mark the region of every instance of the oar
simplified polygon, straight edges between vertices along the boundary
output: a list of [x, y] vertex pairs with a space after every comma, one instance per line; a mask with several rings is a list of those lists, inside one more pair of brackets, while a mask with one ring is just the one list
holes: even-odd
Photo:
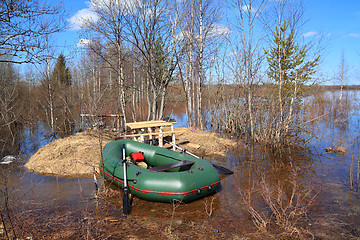
[[130, 212], [130, 207], [131, 209], [129, 195], [127, 185], [127, 165], [125, 153], [125, 144], [123, 144], [122, 149], [123, 160], [124, 178], [124, 187], [123, 204], [123, 213], [125, 214], [129, 214]]
[[[212, 163], [211, 163], [215, 169], [216, 169], [219, 174], [227, 174], [229, 175], [235, 173], [229, 169], [226, 168], [222, 166]], [[192, 153], [191, 153], [185, 149], [182, 148], [166, 140], [163, 141], [165, 142], [176, 148], [185, 153], [196, 158], [200, 158], [200, 157]]]

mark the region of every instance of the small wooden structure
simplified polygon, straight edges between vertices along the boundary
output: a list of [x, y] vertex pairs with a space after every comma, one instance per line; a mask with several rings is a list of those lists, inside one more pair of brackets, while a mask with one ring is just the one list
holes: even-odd
[[[164, 135], [171, 135], [172, 137], [172, 142], [174, 145], [176, 144], [175, 139], [175, 134], [183, 131], [175, 131], [173, 125], [177, 123], [175, 122], [168, 122], [161, 120], [157, 121], [150, 121], [134, 122], [124, 124], [130, 129], [130, 131], [132, 132], [123, 136], [132, 138], [136, 141], [139, 141], [144, 142], [144, 137], [148, 135], [151, 140], [154, 136], [159, 138], [159, 146], [163, 148], [163, 139]], [[169, 130], [165, 130], [165, 128], [170, 128]]]
[[[93, 121], [92, 122], [96, 121], [97, 125], [99, 122], [103, 122], [104, 119], [108, 118], [112, 118], [116, 124], [116, 129], [119, 133], [120, 128], [121, 130], [122, 121], [120, 120], [122, 117], [122, 115], [118, 114], [106, 114], [102, 115], [88, 114], [80, 114], [82, 123], [82, 126], [84, 126], [84, 120], [85, 118], [86, 122], [89, 122], [89, 120], [91, 117]], [[115, 126], [114, 127], [115, 129]]]

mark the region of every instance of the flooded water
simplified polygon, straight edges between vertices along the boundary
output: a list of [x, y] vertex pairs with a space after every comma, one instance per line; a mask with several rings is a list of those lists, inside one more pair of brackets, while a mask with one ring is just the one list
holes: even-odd
[[43, 146], [55, 139], [49, 135], [49, 131], [41, 121], [34, 127], [29, 127], [24, 129], [21, 135], [20, 144], [21, 153], [15, 163], [7, 165], [0, 165], [1, 183], [6, 187], [13, 204], [18, 204], [27, 209], [43, 205], [52, 210], [59, 209], [81, 209], [86, 206], [87, 200], [95, 189], [94, 180], [85, 178], [65, 178], [50, 176], [46, 176], [30, 172], [23, 166], [26, 161]]
[[[1, 212], [2, 218], [9, 212], [18, 230], [17, 235], [23, 238], [27, 236], [61, 239], [101, 239], [109, 237], [113, 239], [175, 238], [180, 239], [243, 239], [275, 238], [360, 239], [360, 209], [358, 189], [359, 129], [360, 112], [355, 104], [347, 114], [329, 110], [328, 118], [334, 117], [329, 115], [340, 114], [334, 118], [338, 122], [324, 121], [316, 121], [317, 137], [311, 138], [309, 148], [289, 149], [283, 154], [240, 146], [228, 150], [227, 156], [210, 160], [235, 171], [233, 175], [221, 177], [221, 190], [215, 195], [187, 204], [173, 204], [155, 203], [133, 198], [131, 216], [125, 219], [121, 212], [122, 194], [121, 190], [108, 191], [98, 198], [94, 198], [96, 189], [93, 178], [65, 178], [39, 175], [26, 170], [21, 163], [0, 166], [2, 202], [6, 211]], [[52, 140], [46, 137], [47, 131], [45, 126], [40, 123], [33, 129], [25, 129], [21, 139], [22, 157], [26, 160], [40, 148]], [[177, 116], [178, 127], [186, 127], [186, 116]], [[357, 102], [359, 94], [353, 91], [350, 97], [353, 103]], [[97, 181], [99, 186], [109, 185], [98, 176]], [[347, 149], [343, 152], [331, 151], [335, 149]], [[329, 93], [328, 98], [335, 98], [334, 93]], [[20, 224], [21, 220], [26, 221], [24, 225]]]

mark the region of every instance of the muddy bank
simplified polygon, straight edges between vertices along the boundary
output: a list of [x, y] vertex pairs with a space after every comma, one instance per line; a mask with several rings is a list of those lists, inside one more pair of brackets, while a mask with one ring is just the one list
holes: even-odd
[[[117, 138], [116, 134], [112, 132], [92, 130], [92, 131], [82, 132], [62, 139], [58, 139], [46, 145], [37, 151], [24, 166], [30, 171], [44, 175], [50, 175], [66, 177], [89, 177], [93, 175], [94, 171], [98, 172], [98, 167], [101, 156], [101, 151], [107, 143]], [[176, 135], [176, 141], [178, 145], [193, 153], [204, 157], [208, 157], [216, 155], [225, 155], [228, 147], [236, 145], [234, 141], [227, 139], [220, 138], [217, 134], [204, 131], [187, 128], [179, 129], [184, 131]], [[163, 147], [171, 147], [168, 144]]]

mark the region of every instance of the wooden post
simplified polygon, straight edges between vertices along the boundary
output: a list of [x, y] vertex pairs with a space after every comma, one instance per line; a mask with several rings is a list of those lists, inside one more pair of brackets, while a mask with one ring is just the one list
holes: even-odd
[[[152, 145], [153, 135], [150, 134], [149, 136], [150, 144], [151, 145]], [[148, 133], [152, 133], [152, 131], [151, 127], [148, 127]]]
[[[159, 134], [159, 146], [162, 147], [163, 147], [163, 134]], [[159, 132], [163, 132], [162, 127], [160, 127]]]
[[176, 150], [175, 146], [176, 144], [176, 140], [174, 131], [174, 127], [175, 126], [171, 125], [171, 131], [173, 132], [172, 135], [173, 150], [175, 151]]
[[[144, 136], [140, 136], [141, 143], [142, 141], [144, 144]], [[143, 127], [141, 130], [141, 132], [144, 132], [145, 131]]]
[[81, 129], [85, 128], [84, 127], [83, 116], [84, 115], [80, 114], [81, 118]]

